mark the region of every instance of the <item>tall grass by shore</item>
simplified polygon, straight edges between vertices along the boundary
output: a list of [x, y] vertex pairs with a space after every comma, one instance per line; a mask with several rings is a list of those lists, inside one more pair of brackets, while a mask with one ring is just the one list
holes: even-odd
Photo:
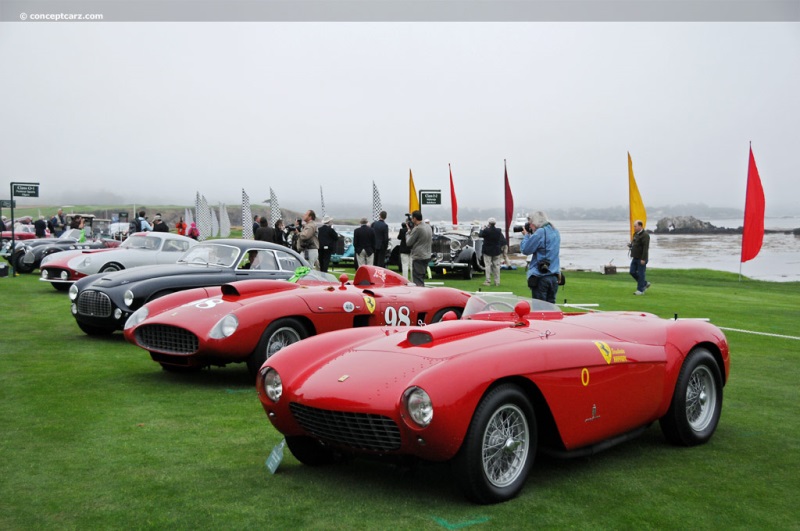
[[[630, 276], [568, 273], [567, 285], [559, 291], [558, 302], [599, 304], [599, 310], [647, 311], [669, 319], [673, 316], [707, 318], [727, 330], [733, 362], [719, 427], [710, 443], [693, 449], [668, 446], [655, 425], [640, 438], [592, 457], [563, 461], [539, 457], [521, 497], [492, 507], [467, 504], [452, 484], [447, 464], [403, 468], [358, 460], [326, 469], [299, 465], [288, 452], [276, 475], [265, 470], [264, 461], [281, 437], [266, 420], [245, 367], [239, 364], [186, 376], [163, 372], [144, 351], [126, 343], [118, 333], [109, 338], [86, 337], [73, 322], [67, 297], [31, 275], [0, 279], [0, 456], [0, 529], [186, 528], [367, 529], [699, 528], [796, 529], [800, 518], [798, 503], [800, 458], [796, 390], [800, 375], [800, 341], [731, 329], [800, 337], [800, 283], [755, 282], [725, 272], [648, 270], [653, 287], [643, 297], [633, 297], [634, 284]], [[523, 270], [502, 272], [502, 286], [488, 290], [527, 294]], [[473, 281], [444, 278], [446, 285], [469, 290], [486, 289], [477, 276]]]

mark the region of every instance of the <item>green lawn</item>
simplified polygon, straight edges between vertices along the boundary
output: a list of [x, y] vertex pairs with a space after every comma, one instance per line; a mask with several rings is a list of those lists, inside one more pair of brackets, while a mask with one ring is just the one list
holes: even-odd
[[[800, 528], [800, 426], [796, 396], [800, 372], [800, 341], [728, 330], [733, 362], [719, 429], [710, 443], [693, 449], [668, 446], [656, 424], [640, 438], [592, 457], [565, 461], [539, 457], [522, 496], [504, 504], [477, 507], [466, 502], [451, 481], [448, 465], [426, 465], [410, 468], [360, 461], [323, 468], [302, 467], [288, 452], [276, 475], [270, 475], [263, 463], [281, 437], [268, 423], [243, 364], [214, 369], [189, 376], [163, 372], [144, 351], [126, 343], [119, 333], [107, 339], [84, 336], [70, 315], [67, 297], [29, 275], [0, 279], [0, 400], [0, 529], [192, 528], [249, 529], [399, 529], [684, 528], [793, 529]], [[601, 311], [622, 309], [651, 312], [664, 317], [706, 317], [721, 327], [800, 337], [800, 283], [764, 283], [716, 272], [648, 269], [653, 286], [643, 297], [633, 297], [634, 281], [626, 274], [568, 273], [567, 285], [559, 293], [558, 302], [600, 304]], [[489, 289], [527, 294], [523, 270], [502, 272], [502, 287]], [[447, 285], [477, 291], [483, 278], [470, 280], [444, 279]]]

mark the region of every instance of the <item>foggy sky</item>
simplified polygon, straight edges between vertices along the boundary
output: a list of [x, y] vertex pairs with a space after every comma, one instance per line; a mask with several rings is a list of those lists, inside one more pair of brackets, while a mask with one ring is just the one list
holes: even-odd
[[0, 198], [8, 198], [9, 182], [40, 182], [39, 200], [17, 199], [18, 204], [57, 204], [103, 193], [137, 203], [191, 205], [198, 190], [211, 202], [239, 203], [243, 187], [254, 203], [267, 199], [272, 186], [283, 208], [319, 208], [321, 185], [329, 211], [339, 203], [371, 205], [374, 180], [385, 203], [406, 203], [410, 168], [418, 189], [440, 189], [449, 202], [448, 162], [452, 167], [459, 205], [467, 207], [503, 206], [503, 159], [516, 202], [537, 209], [627, 205], [627, 152], [631, 152], [636, 179], [645, 205], [692, 203], [743, 208], [750, 140], [765, 190], [767, 213], [800, 213], [798, 202], [800, 167], [800, 23], [398, 23], [207, 23], [0, 24]]

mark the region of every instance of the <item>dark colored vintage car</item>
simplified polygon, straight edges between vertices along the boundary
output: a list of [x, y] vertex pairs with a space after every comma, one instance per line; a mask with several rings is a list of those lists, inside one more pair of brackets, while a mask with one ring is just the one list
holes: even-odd
[[481, 259], [483, 240], [477, 236], [477, 231], [472, 231], [468, 233], [460, 232], [448, 232], [434, 233], [432, 243], [432, 256], [430, 264], [431, 271], [439, 275], [452, 274], [462, 275], [465, 279], [471, 279], [475, 270], [480, 273], [485, 270]]
[[10, 244], [4, 245], [0, 254], [13, 265], [16, 273], [30, 273], [39, 267], [44, 257], [61, 251], [91, 249], [110, 248], [119, 246], [120, 241], [109, 238], [103, 238], [100, 232], [94, 232], [94, 217], [90, 215], [83, 216], [86, 221], [84, 229], [84, 241], [80, 241], [82, 234], [79, 229], [67, 229], [57, 238], [40, 238], [16, 243], [13, 257], [10, 256]]
[[234, 239], [219, 239], [200, 243], [191, 248], [174, 264], [143, 266], [125, 270], [92, 275], [76, 281], [69, 289], [69, 296], [72, 303], [71, 310], [81, 330], [90, 335], [109, 334], [122, 329], [128, 317], [145, 303], [167, 294], [194, 288], [217, 286], [238, 280], [253, 279], [288, 279], [292, 277], [296, 268], [309, 265], [300, 255], [286, 247], [261, 241]]
[[[409, 461], [452, 462], [453, 477], [469, 499], [479, 503], [503, 502], [517, 495], [526, 483], [538, 452], [565, 458], [587, 456], [638, 436], [657, 420], [666, 439], [677, 446], [694, 446], [710, 441], [719, 422], [730, 368], [729, 346], [720, 328], [700, 320], [668, 320], [643, 312], [612, 312], [567, 315], [550, 303], [494, 294], [476, 294], [471, 297], [459, 321], [454, 314], [444, 315], [443, 322], [423, 327], [360, 328], [330, 332], [290, 345], [265, 361], [256, 380], [259, 399], [271, 424], [285, 436], [286, 445], [300, 463], [319, 466], [341, 457], [358, 456]], [[672, 457], [682, 460], [684, 452], [675, 452]]]

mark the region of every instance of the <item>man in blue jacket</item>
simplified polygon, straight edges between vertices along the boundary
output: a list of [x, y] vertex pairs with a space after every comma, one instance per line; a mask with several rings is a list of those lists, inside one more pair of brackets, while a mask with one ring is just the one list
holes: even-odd
[[530, 222], [524, 229], [525, 234], [520, 247], [522, 254], [532, 255], [527, 274], [528, 284], [533, 298], [555, 303], [558, 287], [558, 282], [560, 271], [559, 255], [560, 251], [560, 233], [549, 221], [547, 216], [544, 212], [538, 211], [530, 216]]

